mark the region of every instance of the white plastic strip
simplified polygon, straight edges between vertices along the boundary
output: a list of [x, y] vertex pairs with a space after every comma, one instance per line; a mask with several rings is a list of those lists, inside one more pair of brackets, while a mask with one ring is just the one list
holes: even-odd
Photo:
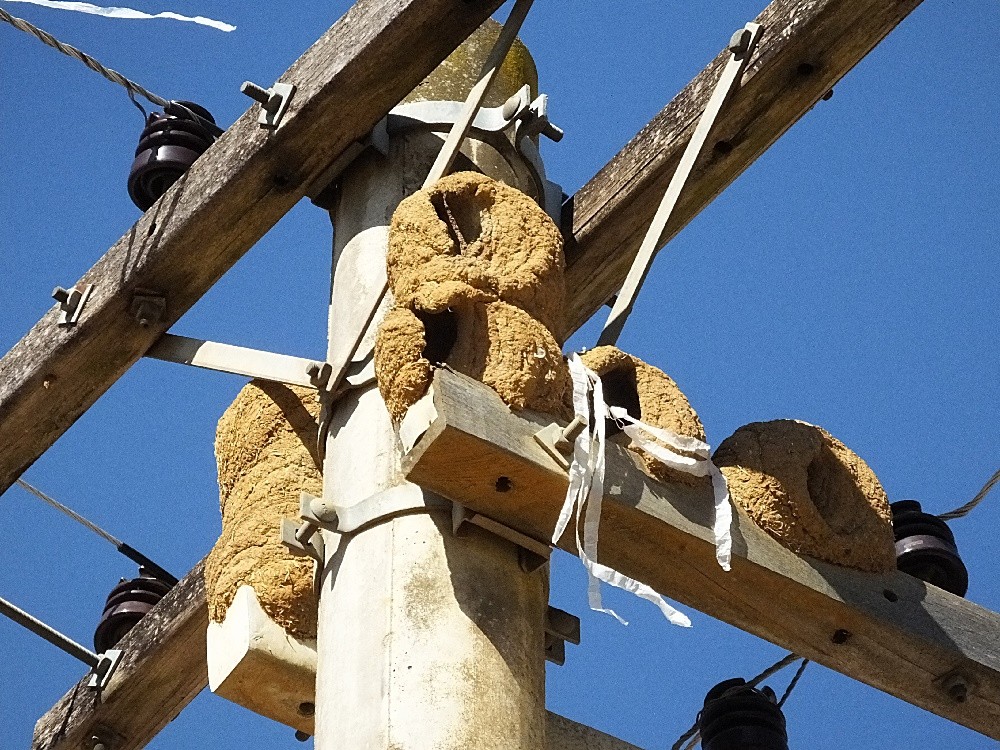
[[230, 32], [236, 29], [234, 25], [201, 16], [187, 16], [167, 11], [153, 14], [125, 7], [103, 7], [84, 2], [73, 2], [61, 0], [6, 0], [6, 2], [15, 2], [26, 3], [44, 7], [96, 15], [112, 18], [129, 19], [156, 19], [160, 18], [180, 21], [191, 22], [210, 27], [226, 32]]
[[[620, 588], [655, 604], [671, 623], [683, 627], [690, 627], [691, 623], [688, 617], [671, 606], [652, 588], [597, 562], [600, 514], [604, 491], [605, 445], [605, 419], [607, 415], [601, 380], [594, 372], [587, 369], [575, 353], [570, 359], [569, 365], [574, 386], [573, 401], [575, 414], [583, 419], [588, 426], [576, 438], [570, 472], [569, 488], [552, 539], [553, 544], [557, 543], [565, 531], [572, 516], [576, 518], [576, 544], [581, 561], [588, 573], [588, 600], [592, 609], [613, 616], [623, 624], [628, 623], [612, 610], [604, 607], [600, 589], [601, 582]], [[593, 420], [589, 405], [593, 398]]]
[[[635, 444], [669, 467], [696, 476], [711, 476], [714, 500], [714, 515], [713, 530], [717, 561], [724, 570], [729, 571], [731, 567], [732, 538], [731, 534], [732, 510], [726, 478], [710, 460], [710, 445], [692, 437], [679, 435], [671, 431], [649, 425], [633, 418], [622, 407], [610, 407], [609, 412]], [[680, 450], [695, 453], [695, 457], [680, 455], [664, 445]]]

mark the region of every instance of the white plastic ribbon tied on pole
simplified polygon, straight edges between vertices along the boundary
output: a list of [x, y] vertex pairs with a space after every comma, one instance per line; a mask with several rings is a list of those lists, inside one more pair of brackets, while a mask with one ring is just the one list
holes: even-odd
[[[731, 562], [732, 538], [731, 534], [732, 512], [727, 482], [724, 476], [711, 460], [709, 445], [693, 437], [679, 435], [671, 431], [649, 425], [631, 417], [624, 408], [610, 407], [611, 416], [633, 442], [670, 468], [697, 476], [711, 476], [714, 498], [714, 519], [713, 528], [717, 561], [724, 570], [730, 571]], [[693, 454], [689, 456], [675, 451]]]
[[[587, 426], [576, 438], [569, 473], [569, 488], [552, 537], [552, 543], [556, 544], [565, 532], [571, 518], [575, 516], [577, 549], [581, 560], [588, 573], [588, 598], [591, 609], [611, 615], [627, 626], [626, 621], [613, 611], [603, 606], [600, 588], [601, 581], [632, 593], [656, 605], [671, 623], [683, 627], [690, 627], [691, 623], [688, 617], [671, 606], [652, 588], [597, 562], [600, 514], [604, 491], [605, 455], [605, 420], [607, 413], [600, 376], [584, 366], [578, 355], [573, 354], [568, 362], [574, 387], [573, 400], [575, 414], [581, 418]], [[581, 541], [581, 524], [584, 529]]]

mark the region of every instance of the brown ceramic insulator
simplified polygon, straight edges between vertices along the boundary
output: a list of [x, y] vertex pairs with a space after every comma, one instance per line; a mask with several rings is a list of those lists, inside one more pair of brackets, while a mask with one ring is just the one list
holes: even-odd
[[115, 646], [125, 635], [144, 616], [169, 592], [171, 586], [151, 576], [141, 573], [139, 577], [130, 580], [122, 579], [112, 590], [107, 599], [102, 616], [94, 635], [94, 646], [97, 653], [104, 653]]

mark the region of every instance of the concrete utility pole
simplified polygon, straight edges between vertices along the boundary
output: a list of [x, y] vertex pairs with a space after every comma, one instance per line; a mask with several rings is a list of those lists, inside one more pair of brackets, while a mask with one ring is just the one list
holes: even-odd
[[[545, 746], [544, 668], [544, 626], [548, 589], [547, 566], [528, 574], [520, 569], [517, 546], [475, 527], [459, 538], [453, 535], [450, 503], [400, 478], [397, 436], [375, 383], [349, 392], [332, 407], [324, 467], [324, 499], [342, 506], [362, 503], [383, 492], [421, 509], [380, 519], [356, 532], [340, 535], [325, 532], [326, 560], [320, 600], [316, 700], [316, 746], [318, 750], [448, 748], [512, 748], [540, 750]], [[331, 215], [335, 230], [329, 361], [335, 361], [351, 330], [360, 330], [368, 313], [363, 304], [384, 281], [388, 221], [400, 200], [420, 187], [443, 142], [443, 135], [420, 130], [392, 134], [387, 157], [369, 149], [341, 175]], [[488, 21], [408, 99], [464, 101], [500, 27]], [[485, 106], [499, 106], [527, 82], [535, 87], [533, 64], [524, 46], [516, 45], [495, 84]], [[475, 169], [519, 187], [510, 168], [493, 149], [471, 137], [454, 169]], [[377, 324], [391, 300], [386, 299], [368, 328], [355, 360], [369, 355]]]

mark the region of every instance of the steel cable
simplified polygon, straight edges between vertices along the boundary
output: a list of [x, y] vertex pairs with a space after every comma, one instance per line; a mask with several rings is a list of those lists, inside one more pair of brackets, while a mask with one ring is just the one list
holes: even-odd
[[965, 504], [953, 510], [938, 516], [941, 519], [946, 521], [964, 517], [976, 507], [990, 492], [997, 483], [1000, 482], [1000, 470], [997, 470], [972, 500]]
[[152, 103], [162, 107], [168, 105], [169, 101], [157, 95], [112, 69], [105, 66], [93, 57], [82, 51], [57, 39], [51, 34], [37, 27], [23, 19], [13, 16], [0, 7], [0, 19], [18, 29], [35, 37], [40, 41], [62, 53], [79, 61], [108, 80], [125, 88], [132, 102], [145, 114], [145, 109], [135, 100], [135, 95], [140, 95]]

